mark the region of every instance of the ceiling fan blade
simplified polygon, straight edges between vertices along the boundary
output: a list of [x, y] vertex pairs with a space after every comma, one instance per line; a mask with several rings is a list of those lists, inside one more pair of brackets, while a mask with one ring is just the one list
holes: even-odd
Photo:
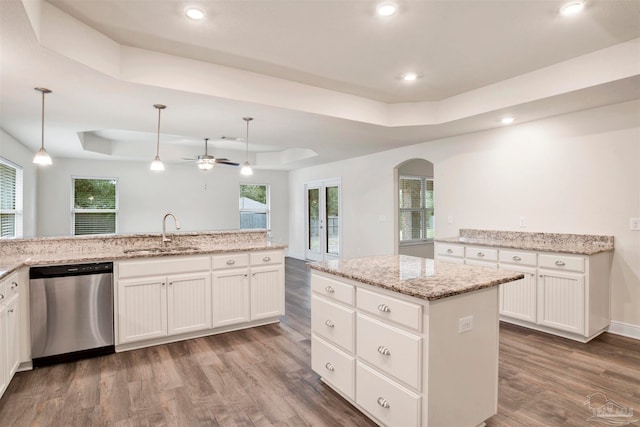
[[194, 161], [198, 160], [195, 158], [181, 158], [181, 160]]
[[234, 166], [239, 166], [239, 163], [232, 162], [225, 159], [216, 159], [216, 162], [214, 163], [224, 164]]

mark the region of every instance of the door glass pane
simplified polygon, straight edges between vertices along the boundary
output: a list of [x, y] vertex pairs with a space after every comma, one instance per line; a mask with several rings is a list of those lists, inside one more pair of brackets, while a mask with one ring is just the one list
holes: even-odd
[[422, 197], [422, 180], [418, 178], [401, 177], [399, 185], [399, 206], [401, 209], [406, 208], [423, 208]]
[[403, 241], [418, 240], [423, 239], [423, 210], [405, 210], [399, 212], [399, 226], [400, 240]]
[[308, 222], [309, 226], [308, 245], [308, 249], [316, 252], [320, 251], [320, 243], [319, 220], [319, 189], [315, 188], [313, 189], [308, 189]]
[[326, 187], [326, 224], [327, 254], [339, 255], [339, 187]]

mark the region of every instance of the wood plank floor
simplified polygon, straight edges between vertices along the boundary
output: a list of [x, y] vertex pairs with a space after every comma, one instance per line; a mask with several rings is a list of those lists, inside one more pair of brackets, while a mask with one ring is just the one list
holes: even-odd
[[[286, 259], [286, 315], [279, 324], [127, 352], [18, 373], [0, 401], [0, 426], [340, 426], [370, 426], [374, 425], [321, 382], [310, 368], [310, 301], [309, 274], [303, 261]], [[517, 327], [503, 324], [500, 333], [500, 378], [498, 414], [487, 421], [487, 426], [574, 426], [599, 425], [586, 420], [592, 414], [583, 403], [591, 393], [602, 392], [609, 398], [640, 413], [640, 342], [606, 333], [586, 345]]]

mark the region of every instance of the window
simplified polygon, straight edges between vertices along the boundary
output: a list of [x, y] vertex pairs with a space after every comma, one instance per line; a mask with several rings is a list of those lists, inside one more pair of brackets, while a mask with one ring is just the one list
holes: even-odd
[[23, 236], [22, 217], [23, 189], [23, 171], [21, 167], [5, 159], [0, 157], [0, 238], [18, 238]]
[[432, 178], [407, 176], [401, 176], [399, 186], [399, 231], [400, 241], [405, 243], [425, 241], [433, 239], [435, 234], [434, 229], [434, 182]]
[[118, 199], [117, 194], [117, 179], [113, 178], [88, 178], [72, 177], [73, 204], [72, 211], [72, 226], [74, 235], [104, 234], [115, 234], [117, 230]]
[[269, 200], [269, 185], [240, 184], [240, 197], [239, 201], [240, 215], [240, 229], [270, 229], [269, 208], [270, 202]]

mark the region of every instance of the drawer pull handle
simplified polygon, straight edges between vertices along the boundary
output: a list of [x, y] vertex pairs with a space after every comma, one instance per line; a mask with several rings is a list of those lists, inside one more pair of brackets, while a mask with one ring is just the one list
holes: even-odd
[[377, 350], [380, 354], [387, 356], [389, 356], [391, 355], [390, 351], [387, 347], [383, 346], [379, 346]]
[[12, 284], [10, 288], [11, 289], [17, 288], [18, 287], [18, 283], [14, 282], [12, 282]]
[[235, 260], [230, 260], [232, 259], [226, 261], [227, 266], [228, 265], [233, 265], [235, 264]]
[[453, 253], [453, 250], [449, 248], [446, 252], [450, 254]]
[[517, 256], [513, 256], [512, 260], [513, 259], [515, 261], [521, 261], [521, 257]]
[[263, 256], [263, 261], [266, 262], [272, 261], [270, 260], [272, 259], [268, 256], [264, 257]]
[[335, 371], [335, 369], [333, 365], [329, 362], [328, 361], [325, 365], [325, 367], [328, 371], [333, 372]]
[[483, 257], [486, 255], [482, 252], [478, 252], [477, 255], [479, 257]]
[[390, 406], [389, 402], [385, 399], [381, 397], [380, 396], [377, 400], [378, 405], [382, 407], [387, 409], [391, 407]]
[[336, 291], [335, 290], [332, 286], [326, 286], [325, 289], [326, 292], [330, 294], [332, 294]]
[[390, 307], [383, 303], [378, 306], [378, 310], [382, 312], [388, 313], [392, 311], [391, 310]]
[[336, 327], [335, 326], [334, 323], [330, 320], [326, 320], [325, 323], [326, 326], [332, 328]]
[[560, 266], [565, 266], [565, 262], [564, 262], [560, 260], [556, 261], [555, 260], [555, 265]]

